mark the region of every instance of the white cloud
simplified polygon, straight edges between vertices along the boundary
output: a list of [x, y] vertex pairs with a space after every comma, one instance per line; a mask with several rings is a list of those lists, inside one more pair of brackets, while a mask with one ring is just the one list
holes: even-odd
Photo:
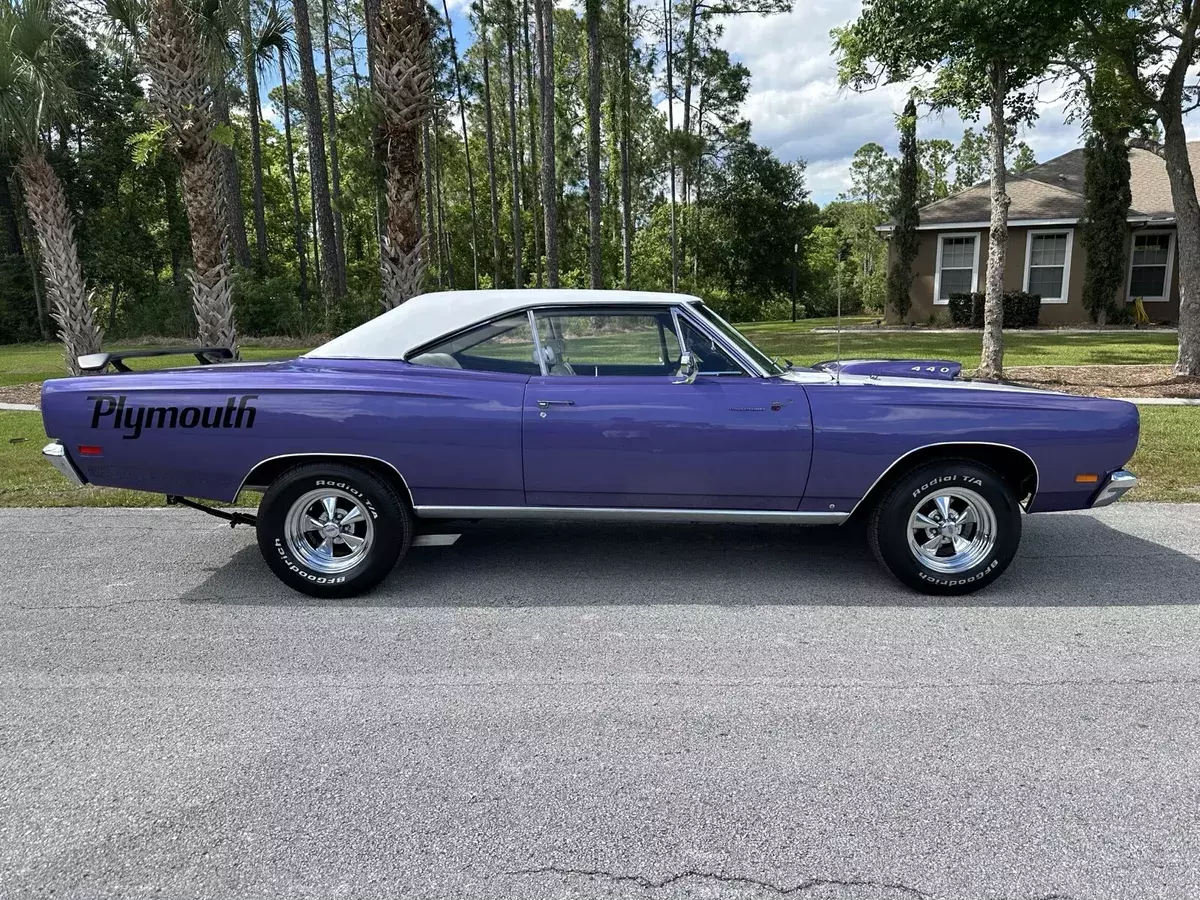
[[[894, 117], [902, 109], [908, 92], [905, 85], [893, 85], [862, 94], [838, 88], [835, 58], [831, 54], [830, 29], [849, 22], [859, 14], [861, 3], [830, 3], [819, 0], [796, 0], [793, 12], [779, 17], [728, 17], [722, 45], [750, 68], [752, 82], [743, 113], [752, 123], [754, 140], [772, 148], [783, 160], [805, 159], [808, 165], [808, 184], [817, 202], [828, 202], [849, 185], [848, 168], [851, 155], [862, 144], [873, 140], [895, 154], [898, 145]], [[1079, 146], [1079, 125], [1065, 123], [1066, 109], [1059, 92], [1051, 89], [1044, 98], [1037, 125], [1019, 138], [1028, 142], [1040, 162]], [[924, 114], [918, 125], [919, 137], [958, 140], [967, 124], [953, 111], [935, 115]]]

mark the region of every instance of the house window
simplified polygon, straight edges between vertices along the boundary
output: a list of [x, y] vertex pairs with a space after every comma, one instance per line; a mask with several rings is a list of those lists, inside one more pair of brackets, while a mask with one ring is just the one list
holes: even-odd
[[1066, 303], [1068, 296], [1071, 250], [1073, 231], [1069, 229], [1050, 231], [1032, 231], [1028, 233], [1024, 290], [1040, 296], [1043, 303]]
[[973, 292], [977, 289], [979, 245], [978, 234], [947, 234], [941, 236], [938, 244], [935, 282], [935, 303], [947, 304], [952, 294]]
[[1166, 301], [1170, 295], [1170, 281], [1174, 239], [1173, 232], [1143, 232], [1134, 234], [1131, 257], [1128, 295], [1129, 299], [1141, 298], [1145, 301]]

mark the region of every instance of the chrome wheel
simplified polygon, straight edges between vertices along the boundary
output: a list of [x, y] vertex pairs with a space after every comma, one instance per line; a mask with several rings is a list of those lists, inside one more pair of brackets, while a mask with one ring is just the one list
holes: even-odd
[[307, 567], [325, 574], [334, 574], [347, 571], [358, 565], [371, 549], [374, 539], [374, 525], [362, 502], [349, 493], [335, 488], [321, 488], [302, 495], [291, 507], [285, 520], [284, 537], [289, 550]]
[[985, 561], [993, 550], [996, 542], [997, 518], [990, 504], [979, 494], [969, 489], [954, 487], [939, 489], [921, 499], [912, 510], [908, 524], [908, 541], [911, 552], [922, 566], [941, 573], [957, 574], [971, 569]]

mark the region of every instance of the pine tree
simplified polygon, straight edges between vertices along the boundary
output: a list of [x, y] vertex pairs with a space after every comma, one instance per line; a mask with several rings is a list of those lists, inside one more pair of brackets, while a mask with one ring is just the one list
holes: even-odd
[[916, 134], [916, 107], [914, 99], [910, 97], [899, 121], [900, 139], [899, 144], [900, 156], [897, 199], [893, 212], [895, 224], [891, 238], [892, 246], [892, 262], [887, 281], [887, 301], [901, 322], [906, 320], [911, 304], [912, 266], [918, 250], [920, 167]]

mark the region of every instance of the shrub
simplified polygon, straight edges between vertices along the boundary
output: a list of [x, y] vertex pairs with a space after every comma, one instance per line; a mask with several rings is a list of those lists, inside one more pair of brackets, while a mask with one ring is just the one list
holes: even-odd
[[[1041, 301], [1040, 295], [1019, 291], [1005, 292], [1003, 299], [1003, 325], [1004, 329], [1037, 327], [1039, 321]], [[950, 296], [948, 305], [951, 322], [958, 327], [982, 328], [984, 323], [985, 294], [977, 292], [971, 293], [955, 293]]]

